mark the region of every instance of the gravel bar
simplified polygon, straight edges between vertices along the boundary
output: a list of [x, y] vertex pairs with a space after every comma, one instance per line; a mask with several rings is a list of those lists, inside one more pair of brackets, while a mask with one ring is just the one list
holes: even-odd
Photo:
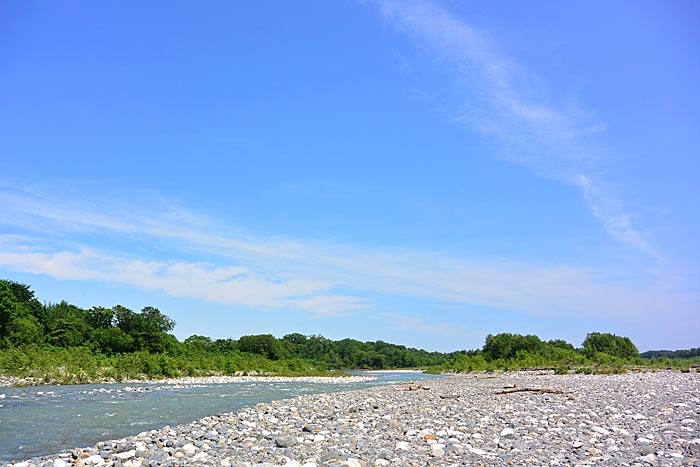
[[9, 465], [20, 467], [114, 466], [131, 467], [183, 466], [257, 467], [284, 465], [291, 467], [352, 466], [600, 466], [700, 466], [700, 377], [693, 373], [660, 371], [611, 375], [558, 375], [533, 373], [477, 374], [461, 375], [347, 392], [306, 396], [261, 404], [174, 427], [166, 427], [118, 440], [102, 442], [91, 448], [74, 449]]

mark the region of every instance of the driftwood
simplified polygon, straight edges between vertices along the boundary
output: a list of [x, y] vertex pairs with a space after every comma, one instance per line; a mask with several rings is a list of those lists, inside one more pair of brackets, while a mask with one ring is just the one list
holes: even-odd
[[417, 385], [409, 385], [406, 389], [406, 391], [415, 391], [421, 389], [426, 390], [430, 390], [430, 387], [427, 387], [420, 384], [415, 384]]
[[496, 394], [510, 394], [520, 392], [532, 392], [540, 394], [569, 394], [569, 392], [564, 391], [556, 389], [538, 388], [512, 388], [514, 389], [509, 389], [501, 391], [497, 391]]
[[438, 396], [441, 398], [439, 399], [459, 399], [460, 397], [460, 395], [456, 394], [442, 394]]

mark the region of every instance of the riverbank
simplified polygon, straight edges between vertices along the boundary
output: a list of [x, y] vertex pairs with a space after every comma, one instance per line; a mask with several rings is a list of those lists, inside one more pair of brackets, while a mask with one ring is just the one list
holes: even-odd
[[151, 466], [260, 466], [285, 465], [289, 467], [332, 465], [362, 466], [467, 465], [526, 465], [539, 466], [590, 465], [687, 466], [700, 464], [700, 379], [697, 375], [661, 371], [615, 375], [543, 375], [522, 373], [463, 375], [342, 393], [311, 395], [248, 407], [231, 413], [203, 418], [189, 424], [145, 432], [135, 436], [18, 463], [14, 467], [64, 467], [68, 465], [142, 467]]
[[[250, 382], [285, 382], [289, 381], [310, 382], [337, 383], [359, 382], [373, 380], [374, 376], [366, 376], [346, 375], [338, 376], [336, 372], [328, 376], [276, 376], [272, 375], [262, 376], [219, 376], [185, 377], [154, 379], [126, 379], [122, 381], [116, 381], [112, 379], [100, 379], [79, 383], [83, 384], [112, 384], [117, 383], [140, 384], [179, 385], [210, 384], [220, 384]], [[21, 378], [0, 376], [0, 387], [21, 387], [32, 386], [55, 385], [55, 382], [47, 382], [39, 378]]]

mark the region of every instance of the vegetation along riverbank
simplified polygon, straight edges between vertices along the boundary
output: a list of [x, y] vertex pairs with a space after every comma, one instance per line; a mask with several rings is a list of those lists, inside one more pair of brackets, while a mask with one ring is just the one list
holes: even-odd
[[98, 306], [84, 309], [63, 301], [57, 304], [40, 302], [28, 285], [0, 279], [0, 385], [43, 384], [67, 384], [217, 375], [338, 376], [345, 369], [377, 369], [420, 368], [435, 373], [505, 370], [523, 368], [549, 368], [558, 372], [603, 373], [622, 372], [631, 367], [674, 368], [685, 370], [700, 363], [700, 348], [675, 352], [655, 351], [641, 354], [629, 338], [596, 332], [590, 333], [579, 348], [562, 340], [542, 340], [536, 336], [505, 333], [487, 336], [483, 348], [446, 353], [426, 351], [380, 341], [362, 342], [352, 339], [332, 340], [319, 336], [309, 336], [293, 333], [277, 338], [269, 334], [243, 336], [238, 339], [215, 339], [195, 334], [180, 342], [172, 333], [175, 322], [156, 308], [146, 306], [139, 313], [119, 305], [108, 308]]

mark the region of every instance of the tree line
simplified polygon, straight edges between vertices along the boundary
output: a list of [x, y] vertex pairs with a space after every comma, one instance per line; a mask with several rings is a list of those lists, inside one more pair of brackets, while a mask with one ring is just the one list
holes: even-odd
[[485, 371], [520, 368], [554, 368], [560, 371], [602, 369], [623, 369], [628, 365], [681, 366], [700, 362], [697, 350], [640, 354], [630, 338], [599, 332], [589, 333], [579, 349], [561, 339], [545, 341], [536, 336], [505, 333], [487, 336], [483, 348], [448, 353], [432, 352], [384, 342], [363, 342], [353, 339], [331, 340], [322, 336], [293, 333], [278, 338], [270, 334], [246, 335], [236, 339], [214, 339], [195, 334], [181, 342], [171, 333], [176, 323], [156, 308], [147, 305], [139, 313], [122, 306], [81, 308], [66, 302], [42, 304], [28, 285], [0, 279], [0, 374], [7, 376], [31, 377], [50, 382], [70, 383], [112, 379], [254, 373], [293, 375], [306, 374], [327, 374], [328, 370], [362, 369], [428, 368], [432, 372], [451, 372]]
[[137, 312], [120, 305], [108, 308], [98, 306], [84, 309], [66, 302], [42, 304], [28, 285], [0, 279], [0, 372], [6, 375], [44, 377], [49, 373], [50, 379], [60, 382], [80, 382], [103, 378], [157, 377], [166, 376], [249, 373], [254, 372], [282, 374], [326, 374], [327, 370], [354, 369], [422, 368], [444, 364], [453, 354], [432, 352], [384, 342], [363, 342], [352, 339], [334, 341], [321, 336], [310, 336], [294, 333], [277, 338], [269, 334], [243, 336], [238, 339], [213, 339], [195, 334], [181, 342], [171, 333], [176, 323], [156, 308], [148, 306]]

